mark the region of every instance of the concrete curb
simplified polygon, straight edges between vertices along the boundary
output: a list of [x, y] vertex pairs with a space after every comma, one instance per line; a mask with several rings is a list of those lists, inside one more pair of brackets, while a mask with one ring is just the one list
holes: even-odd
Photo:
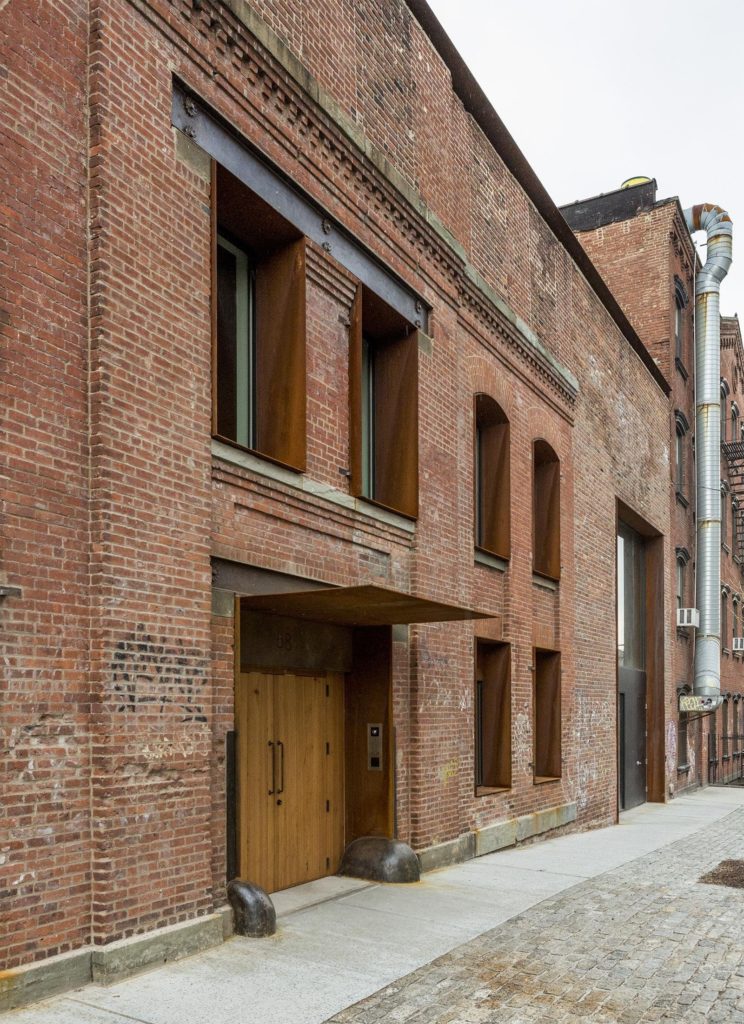
[[233, 934], [231, 907], [226, 907], [210, 915], [118, 941], [99, 947], [87, 947], [0, 973], [0, 1013], [46, 999], [94, 981], [108, 985], [154, 966], [186, 957], [220, 944]]
[[453, 840], [432, 846], [417, 853], [422, 871], [429, 871], [459, 863], [500, 850], [575, 821], [577, 816], [577, 804], [572, 802], [497, 823], [480, 829], [465, 833]]

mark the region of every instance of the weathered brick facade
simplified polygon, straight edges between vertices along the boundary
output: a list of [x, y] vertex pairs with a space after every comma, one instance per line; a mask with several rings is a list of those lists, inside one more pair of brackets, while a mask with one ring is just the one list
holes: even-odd
[[[695, 275], [700, 266], [677, 198], [656, 200], [656, 182], [645, 182], [620, 193], [611, 193], [564, 208], [569, 222], [576, 225], [579, 240], [607, 282], [671, 384], [669, 427], [670, 444], [669, 485], [672, 556], [666, 569], [670, 592], [677, 596], [679, 562], [683, 566], [682, 607], [695, 607], [695, 465], [694, 461], [695, 397], [694, 323]], [[721, 691], [727, 698], [727, 709], [699, 718], [678, 713], [679, 691], [691, 689], [693, 674], [694, 630], [677, 627], [673, 648], [673, 669], [666, 688], [666, 751], [669, 795], [737, 773], [742, 743], [732, 738], [742, 732], [741, 699], [744, 688], [741, 655], [732, 651], [735, 601], [738, 623], [742, 583], [741, 554], [736, 548], [736, 528], [741, 500], [735, 501], [740, 488], [722, 451], [721, 462], [722, 504], [726, 517], [722, 525], [721, 580], [729, 615], [722, 640]], [[741, 408], [742, 362], [744, 355], [738, 319], [721, 317], [721, 346], [722, 416], [726, 427], [721, 440], [738, 441], [741, 437], [738, 421], [732, 424], [732, 410]], [[681, 436], [682, 469], [677, 468], [677, 434]], [[724, 753], [721, 736], [731, 735], [730, 748]], [[675, 318], [675, 308], [680, 307], [679, 332]]]
[[[0, 855], [9, 919], [2, 957], [7, 968], [207, 915], [224, 904], [226, 873], [226, 735], [233, 730], [233, 605], [224, 587], [212, 593], [213, 560], [338, 586], [371, 583], [490, 614], [488, 620], [394, 627], [392, 648], [396, 834], [420, 852], [509, 819], [576, 804], [576, 828], [612, 822], [617, 815], [615, 561], [618, 502], [657, 534], [667, 574], [657, 677], [665, 691], [667, 733], [676, 729], [675, 691], [685, 646], [674, 625], [674, 547], [691, 514], [670, 505], [672, 411], [662, 382], [639, 356], [638, 345], [597, 292], [452, 87], [449, 69], [403, 0], [258, 3], [148, 0], [98, 0], [88, 5], [14, 0], [4, 13], [2, 154], [8, 218], [2, 241], [3, 407], [7, 409], [0, 570], [21, 592], [2, 601], [6, 713], [3, 718], [4, 823]], [[418, 518], [414, 521], [349, 495], [349, 324], [356, 283], [353, 273], [315, 242], [307, 241], [307, 462], [302, 475], [211, 439], [210, 160], [170, 123], [174, 81], [186, 86], [432, 308], [418, 351]], [[473, 398], [482, 391], [498, 401], [511, 427], [511, 554], [508, 561], [475, 557], [473, 539]], [[511, 644], [512, 787], [474, 795], [474, 633]], [[551, 584], [532, 572], [532, 443], [545, 438], [560, 459], [561, 579]], [[534, 782], [533, 671], [535, 647], [562, 652], [562, 771], [555, 781]], [[655, 740], [663, 794], [677, 787], [676, 754]], [[693, 260], [685, 238], [668, 266]]]

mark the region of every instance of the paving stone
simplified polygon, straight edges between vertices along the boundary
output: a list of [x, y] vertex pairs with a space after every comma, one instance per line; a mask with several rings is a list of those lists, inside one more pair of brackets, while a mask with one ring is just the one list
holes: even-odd
[[617, 869], [583, 882], [475, 939], [331, 1019], [338, 1024], [366, 1024], [380, 1020], [420, 1024], [558, 1024], [585, 1021], [595, 1024], [682, 1024], [744, 1024], [744, 891], [699, 883], [700, 877], [724, 860], [744, 859], [744, 810], [737, 810], [704, 830]]

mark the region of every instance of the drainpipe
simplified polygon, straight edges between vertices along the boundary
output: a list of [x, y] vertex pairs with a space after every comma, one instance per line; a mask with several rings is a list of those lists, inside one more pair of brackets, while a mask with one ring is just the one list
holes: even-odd
[[695, 646], [693, 695], [712, 699], [713, 709], [720, 703], [721, 518], [720, 471], [720, 285], [732, 262], [732, 223], [729, 214], [718, 206], [702, 203], [687, 210], [684, 215], [690, 233], [705, 229], [707, 236], [706, 262], [696, 281], [695, 318], [696, 430], [696, 487], [697, 529], [696, 602], [700, 617]]

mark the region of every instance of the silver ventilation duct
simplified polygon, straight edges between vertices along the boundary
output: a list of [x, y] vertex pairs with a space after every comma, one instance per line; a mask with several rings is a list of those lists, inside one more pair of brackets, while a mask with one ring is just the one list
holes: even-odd
[[732, 223], [729, 214], [718, 206], [702, 203], [685, 211], [686, 224], [691, 234], [704, 229], [707, 234], [707, 256], [705, 265], [696, 280], [695, 319], [696, 428], [696, 494], [697, 516], [696, 601], [700, 617], [695, 647], [693, 694], [714, 699], [714, 708], [720, 702], [721, 602], [721, 576], [720, 415], [720, 285], [732, 262]]

